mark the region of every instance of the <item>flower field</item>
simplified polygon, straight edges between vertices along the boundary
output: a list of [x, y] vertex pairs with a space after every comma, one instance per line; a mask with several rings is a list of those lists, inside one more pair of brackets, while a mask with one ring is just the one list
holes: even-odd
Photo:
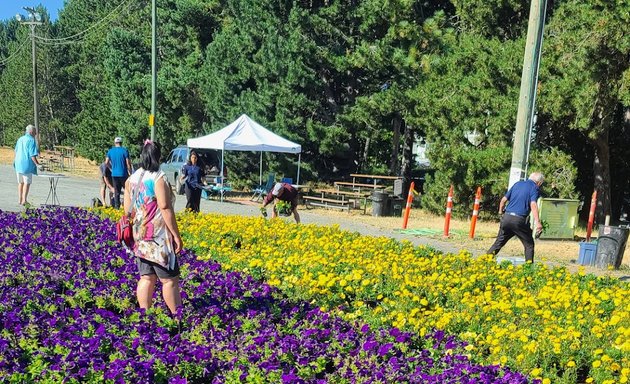
[[424, 336], [437, 329], [456, 335], [469, 344], [464, 348], [473, 361], [484, 364], [507, 366], [548, 383], [626, 383], [630, 374], [630, 289], [627, 283], [582, 273], [572, 274], [562, 268], [551, 269], [539, 263], [516, 268], [508, 263], [498, 265], [490, 255], [474, 259], [468, 253], [442, 254], [438, 251], [384, 238], [374, 238], [342, 231], [335, 227], [297, 226], [280, 221], [228, 216], [182, 215], [180, 221], [185, 243], [202, 259], [218, 261], [224, 268], [243, 272], [278, 288], [289, 297], [310, 302], [325, 311], [349, 321], [365, 322], [376, 328], [393, 327]]
[[[430, 252], [380, 239], [362, 238], [330, 228], [288, 226], [279, 221], [184, 214], [179, 219], [188, 249], [181, 255], [183, 307], [176, 317], [171, 316], [159, 296], [155, 307], [146, 312], [136, 308], [135, 287], [138, 277], [134, 261], [114, 240], [114, 223], [93, 213], [71, 208], [30, 210], [20, 213], [0, 213], [0, 382], [13, 383], [358, 383], [527, 383], [540, 381], [504, 365], [474, 362], [478, 354], [500, 336], [483, 339], [485, 329], [468, 329], [455, 317], [441, 324], [445, 330], [460, 322], [460, 329], [477, 335], [470, 346], [437, 326], [436, 318], [450, 314], [446, 306], [450, 292], [440, 296], [427, 292], [407, 305], [420, 308], [413, 316], [397, 304], [418, 290], [405, 282], [414, 266], [413, 257], [431, 260]], [[626, 377], [611, 365], [627, 363], [627, 350], [619, 349], [616, 356], [610, 343], [597, 356], [602, 374], [619, 379]], [[604, 313], [594, 316], [602, 321], [602, 337], [610, 336], [611, 317], [627, 315], [612, 300]], [[395, 275], [377, 260], [396, 254], [400, 264], [398, 287], [388, 287]], [[371, 267], [366, 262], [348, 263], [369, 253], [374, 252]], [[614, 285], [593, 281], [599, 295]], [[468, 263], [463, 256], [457, 256], [462, 269]], [[194, 252], [202, 252], [206, 260], [197, 259]], [[426, 316], [425, 326], [414, 320]], [[346, 250], [348, 240], [358, 245]], [[428, 276], [438, 286], [438, 269], [436, 277]], [[376, 278], [377, 267], [383, 277]], [[224, 266], [208, 257], [216, 257]]]

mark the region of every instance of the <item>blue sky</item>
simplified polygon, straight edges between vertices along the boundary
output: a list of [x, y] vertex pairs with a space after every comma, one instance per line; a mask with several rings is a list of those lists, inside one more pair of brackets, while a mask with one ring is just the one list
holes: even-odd
[[4, 20], [12, 18], [18, 13], [26, 16], [27, 12], [23, 10], [23, 7], [36, 7], [41, 4], [45, 7], [50, 15], [52, 20], [56, 20], [58, 16], [58, 10], [63, 8], [64, 4], [64, 0], [0, 0], [0, 20]]

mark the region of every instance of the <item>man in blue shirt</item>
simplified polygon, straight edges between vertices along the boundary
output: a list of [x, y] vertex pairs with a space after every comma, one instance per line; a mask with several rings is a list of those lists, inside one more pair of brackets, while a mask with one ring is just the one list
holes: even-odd
[[121, 191], [127, 179], [132, 173], [132, 167], [128, 150], [122, 146], [122, 138], [117, 136], [114, 140], [114, 145], [107, 153], [106, 165], [111, 167], [111, 172], [114, 189], [114, 208], [119, 209], [121, 205], [120, 194], [121, 196]]
[[36, 128], [32, 125], [28, 125], [26, 128], [26, 133], [18, 139], [15, 148], [14, 167], [17, 175], [19, 204], [27, 206], [28, 204], [27, 199], [33, 174], [37, 175], [37, 166], [39, 166], [39, 162], [37, 158], [39, 154], [36, 141], [34, 137], [37, 133]]
[[514, 236], [518, 237], [524, 247], [526, 262], [533, 262], [534, 256], [534, 242], [531, 229], [528, 221], [530, 210], [533, 215], [536, 229], [536, 236], [542, 232], [542, 225], [540, 221], [537, 203], [539, 196], [539, 188], [542, 184], [544, 180], [542, 173], [535, 172], [530, 175], [529, 180], [523, 180], [515, 183], [501, 200], [499, 206], [499, 214], [502, 215], [499, 232], [495, 242], [486, 253], [496, 255], [505, 244]]

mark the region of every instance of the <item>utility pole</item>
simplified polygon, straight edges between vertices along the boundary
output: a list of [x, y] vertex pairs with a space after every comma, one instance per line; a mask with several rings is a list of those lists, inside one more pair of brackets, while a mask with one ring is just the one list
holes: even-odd
[[157, 43], [157, 23], [156, 0], [152, 0], [151, 10], [152, 16], [152, 78], [151, 89], [152, 93], [151, 104], [151, 113], [149, 117], [149, 124], [151, 131], [151, 140], [154, 141], [155, 139], [155, 122], [157, 90], [157, 58], [156, 60], [157, 51], [156, 47]]
[[39, 139], [40, 135], [38, 119], [38, 98], [37, 75], [36, 45], [35, 40], [35, 27], [42, 24], [40, 14], [36, 12], [33, 8], [27, 7], [22, 8], [29, 13], [30, 17], [29, 21], [21, 21], [23, 20], [21, 15], [16, 15], [16, 19], [23, 25], [29, 25], [30, 29], [30, 34], [32, 45], [32, 60], [33, 94], [33, 102], [34, 118], [33, 123], [37, 133], [36, 135], [38, 139], [37, 142], [39, 148], [40, 141]]
[[529, 154], [529, 148], [531, 129], [533, 123], [535, 107], [539, 66], [543, 39], [543, 33], [547, 2], [546, 0], [531, 0], [527, 36], [521, 82], [512, 158], [508, 188], [518, 181], [526, 178], [526, 172]]

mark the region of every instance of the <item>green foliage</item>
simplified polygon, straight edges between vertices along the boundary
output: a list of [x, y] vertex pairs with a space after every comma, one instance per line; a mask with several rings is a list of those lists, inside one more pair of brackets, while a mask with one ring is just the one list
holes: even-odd
[[[529, 0], [437, 0], [426, 2], [399, 0], [377, 0], [312, 2], [231, 0], [166, 0], [158, 2], [158, 63], [156, 132], [165, 152], [193, 137], [216, 131], [245, 113], [278, 134], [303, 145], [301, 181], [344, 179], [351, 172], [411, 174], [411, 144], [421, 136], [430, 144], [429, 157], [436, 172], [423, 203], [433, 210], [442, 212], [444, 188], [454, 180], [462, 182], [457, 199], [469, 203], [476, 183], [484, 183], [484, 204], [493, 204], [505, 186], [519, 91]], [[630, 20], [626, 2], [568, 0], [549, 4], [537, 103], [538, 122], [532, 147], [549, 151], [547, 164], [532, 151], [532, 162], [555, 180], [547, 185], [548, 194], [576, 196], [569, 183], [577, 183], [581, 195], [592, 192], [592, 184], [604, 192], [628, 190], [630, 134], [625, 126], [624, 114], [630, 104], [630, 69], [628, 63]], [[51, 23], [43, 7], [44, 23], [36, 29], [41, 134], [43, 147], [62, 144], [75, 146], [79, 154], [100, 162], [115, 136], [122, 136], [134, 157], [142, 140], [150, 135], [147, 121], [151, 105], [151, 43], [150, 2], [68, 0], [57, 21]], [[14, 20], [0, 21], [0, 144], [11, 146], [33, 119], [32, 79], [28, 28]], [[228, 153], [226, 159], [232, 178], [245, 185], [258, 183], [258, 153]], [[264, 157], [264, 171], [295, 176], [297, 157], [268, 153]], [[481, 141], [470, 147], [464, 136], [476, 131]], [[492, 165], [486, 171], [475, 159], [483, 159]], [[619, 191], [611, 197], [616, 205], [624, 198]]]
[[506, 147], [496, 147], [479, 150], [470, 150], [463, 146], [458, 148], [451, 147], [449, 158], [441, 158], [440, 163], [436, 168], [437, 170], [433, 176], [428, 176], [425, 186], [425, 193], [422, 197], [422, 207], [437, 214], [443, 214], [446, 206], [446, 200], [450, 186], [453, 185], [454, 189], [452, 213], [454, 217], [466, 217], [471, 215], [477, 187], [482, 187], [482, 199], [480, 207], [480, 217], [491, 217], [495, 214], [499, 201], [507, 189], [508, 176], [505, 171], [509, 164], [511, 157], [511, 149]]
[[537, 171], [542, 172], [545, 177], [545, 181], [541, 188], [541, 196], [550, 198], [577, 199], [579, 196], [575, 189], [577, 174], [577, 170], [570, 155], [563, 152], [556, 148], [552, 148], [548, 150], [538, 151], [533, 151], [530, 156], [529, 169], [532, 171]]
[[530, 1], [524, 0], [453, 0], [452, 3], [461, 19], [462, 29], [467, 32], [488, 37], [497, 37], [501, 39], [516, 38], [522, 35], [526, 28], [529, 12]]

